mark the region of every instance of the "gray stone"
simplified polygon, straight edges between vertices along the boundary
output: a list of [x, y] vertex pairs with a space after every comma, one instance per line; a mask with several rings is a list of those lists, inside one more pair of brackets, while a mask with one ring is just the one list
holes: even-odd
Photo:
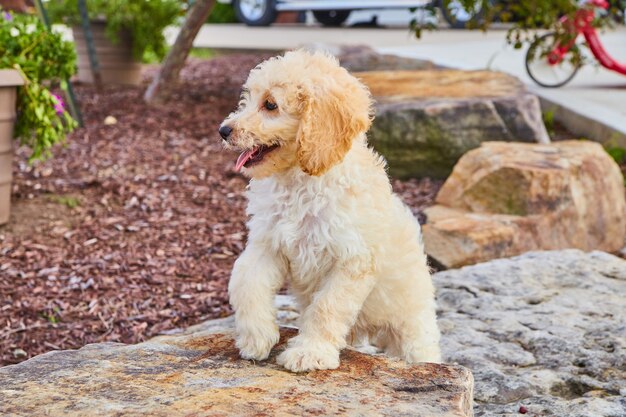
[[[531, 252], [515, 258], [496, 260], [456, 270], [440, 272], [433, 277], [437, 293], [444, 360], [462, 365], [472, 370], [475, 381], [475, 416], [519, 416], [519, 407], [526, 407], [530, 416], [548, 415], [574, 417], [624, 417], [626, 413], [626, 261], [602, 252], [585, 253], [577, 250], [543, 252]], [[282, 324], [293, 325], [298, 315], [293, 300], [287, 296], [278, 296], [276, 302]], [[198, 326], [215, 326], [212, 321]]]
[[446, 361], [463, 365], [473, 370], [475, 378], [476, 416], [518, 415], [519, 406], [527, 407], [529, 415], [582, 416], [626, 416], [626, 399], [620, 393], [626, 382], [626, 261], [601, 252], [584, 253], [577, 250], [549, 252], [531, 252], [516, 258], [497, 260], [465, 268], [437, 273], [434, 278], [437, 289], [440, 323], [443, 333], [442, 347]]
[[395, 55], [378, 53], [372, 48], [366, 45], [339, 45], [320, 43], [310, 43], [302, 47], [310, 51], [324, 51], [333, 55], [337, 58], [342, 66], [352, 72], [375, 71], [400, 70], [422, 70], [439, 68], [431, 61], [412, 58], [402, 57]]
[[451, 172], [454, 165], [463, 154], [487, 141], [513, 141], [546, 143], [550, 141], [543, 123], [538, 98], [527, 91], [521, 82], [512, 76], [491, 71], [429, 70], [419, 71], [373, 71], [354, 74], [368, 86], [377, 102], [375, 120], [368, 134], [369, 141], [388, 161], [391, 175], [399, 178], [416, 177], [431, 177], [444, 178]]
[[[602, 252], [585, 253], [577, 250], [531, 252], [515, 258], [496, 260], [462, 269], [440, 272], [434, 275], [439, 307], [439, 326], [442, 332], [442, 348], [446, 362], [457, 363], [471, 369], [475, 379], [475, 416], [518, 416], [520, 406], [527, 407], [529, 415], [544, 415], [586, 417], [614, 417], [626, 415], [625, 391], [626, 385], [626, 261]], [[294, 325], [297, 314], [292, 298], [280, 295], [276, 302], [283, 324]], [[199, 326], [213, 326], [210, 321]]]

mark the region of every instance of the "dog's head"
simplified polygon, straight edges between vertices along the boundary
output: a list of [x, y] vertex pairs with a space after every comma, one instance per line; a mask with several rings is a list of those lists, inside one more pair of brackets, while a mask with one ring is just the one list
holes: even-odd
[[371, 99], [367, 88], [340, 66], [336, 59], [320, 52], [314, 53], [298, 50], [268, 60], [253, 69], [243, 87], [242, 96], [237, 110], [228, 116], [219, 129], [226, 147], [241, 152], [236, 164], [236, 170], [243, 169], [250, 177], [261, 178], [298, 166], [309, 175], [321, 175], [341, 161], [358, 135], [367, 131], [371, 123]]

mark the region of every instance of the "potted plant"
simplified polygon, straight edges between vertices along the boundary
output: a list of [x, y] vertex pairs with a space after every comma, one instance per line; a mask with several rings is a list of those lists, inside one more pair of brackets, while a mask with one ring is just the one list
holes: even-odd
[[50, 91], [50, 87], [62, 80], [70, 77], [75, 72], [75, 53], [72, 44], [62, 40], [60, 35], [48, 31], [36, 17], [27, 15], [13, 15], [0, 9], [0, 224], [6, 223], [8, 219], [10, 200], [12, 163], [12, 142], [14, 138], [31, 149], [30, 160], [48, 157], [52, 146], [65, 140], [65, 135], [77, 125], [65, 109], [62, 99]]
[[[102, 81], [106, 83], [119, 84], [139, 84], [141, 80], [141, 64], [143, 60], [153, 61], [163, 59], [167, 49], [163, 32], [166, 27], [172, 25], [181, 13], [184, 2], [177, 0], [87, 0], [86, 4]], [[51, 0], [46, 5], [52, 21], [56, 23], [64, 23], [72, 27], [78, 55], [78, 79], [83, 82], [94, 82], [77, 0]]]

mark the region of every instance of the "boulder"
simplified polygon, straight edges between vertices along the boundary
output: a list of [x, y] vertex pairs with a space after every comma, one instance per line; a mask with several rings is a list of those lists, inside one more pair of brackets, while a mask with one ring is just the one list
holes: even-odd
[[596, 249], [613, 252], [623, 247], [626, 236], [626, 206], [623, 178], [618, 166], [599, 144], [586, 141], [563, 141], [548, 145], [494, 142], [489, 142], [463, 156], [437, 195], [436, 205], [424, 210], [428, 221], [422, 230], [427, 253], [440, 264], [448, 268], [471, 264], [497, 258], [507, 257], [533, 250], [575, 248], [586, 250]]
[[528, 92], [519, 80], [507, 74], [490, 71], [425, 70], [421, 71], [375, 71], [355, 73], [369, 88], [376, 101], [376, 117], [368, 135], [370, 144], [387, 158], [391, 175], [399, 178], [416, 177], [446, 178], [461, 155], [487, 141], [512, 141], [549, 143], [549, 137], [543, 123], [538, 98]]
[[439, 309], [439, 325], [442, 331], [442, 348], [444, 360], [471, 368], [475, 378], [475, 414], [485, 417], [518, 415], [522, 406], [530, 416], [613, 417], [626, 415], [626, 303], [626, 260], [601, 252], [584, 253], [578, 250], [544, 252], [531, 252], [515, 258], [496, 260], [460, 269], [440, 272], [434, 275]]
[[346, 349], [342, 354], [342, 364], [338, 370], [293, 374], [275, 364], [275, 357], [287, 339], [295, 335], [296, 329], [281, 328], [281, 341], [268, 361], [254, 363], [240, 359], [233, 338], [231, 318], [216, 321], [181, 335], [160, 337], [137, 345], [106, 343], [89, 345], [79, 350], [51, 352], [18, 364], [0, 368], [0, 415], [65, 416], [196, 416], [307, 416], [330, 415], [360, 416], [365, 415], [388, 416], [471, 416], [473, 379], [470, 372], [461, 366], [432, 364], [408, 365], [400, 361]]
[[[518, 416], [521, 407], [526, 407], [528, 416], [620, 417], [626, 414], [626, 300], [626, 260], [601, 252], [584, 253], [578, 250], [531, 252], [515, 258], [496, 260], [460, 269], [440, 272], [433, 275], [438, 303], [438, 321], [442, 334], [441, 346], [444, 360], [470, 368], [475, 377], [474, 415], [485, 417]], [[280, 323], [294, 323], [298, 316], [294, 300], [287, 296], [277, 296]], [[209, 321], [188, 330], [192, 333], [216, 330], [216, 326], [231, 326], [232, 318]]]
[[352, 72], [375, 71], [420, 70], [430, 70], [438, 68], [432, 61], [410, 58], [389, 54], [382, 54], [377, 52], [371, 47], [361, 45], [353, 46], [344, 45], [340, 47], [340, 51], [337, 55], [341, 65]]
[[395, 55], [378, 53], [372, 48], [366, 45], [341, 45], [321, 43], [311, 43], [303, 45], [302, 47], [312, 52], [319, 51], [323, 51], [335, 56], [339, 61], [342, 66], [352, 72], [373, 71], [402, 70], [422, 70], [439, 68], [431, 61], [412, 58], [402, 57]]

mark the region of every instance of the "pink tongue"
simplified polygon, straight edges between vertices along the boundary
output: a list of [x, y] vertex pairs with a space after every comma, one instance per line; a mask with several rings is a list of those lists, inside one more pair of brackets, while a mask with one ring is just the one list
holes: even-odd
[[244, 165], [251, 157], [255, 150], [256, 149], [251, 149], [253, 150], [247, 150], [241, 153], [238, 158], [236, 162], [235, 169], [236, 172], [239, 172]]

